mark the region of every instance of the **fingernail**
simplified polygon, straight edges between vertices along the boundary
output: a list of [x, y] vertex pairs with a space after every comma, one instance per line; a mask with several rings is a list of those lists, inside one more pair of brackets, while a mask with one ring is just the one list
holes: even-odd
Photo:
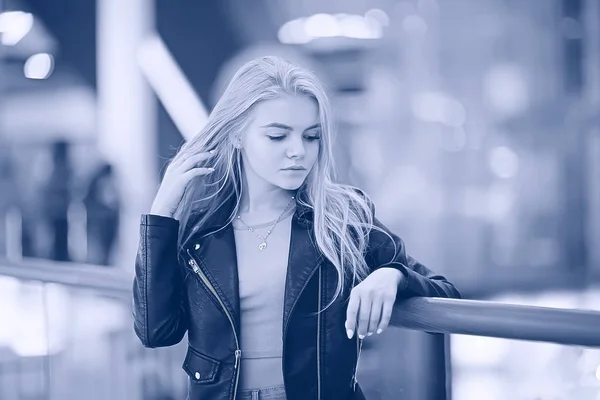
[[372, 336], [373, 334], [373, 332], [369, 332], [368, 335], [368, 336]]
[[381, 328], [377, 330], [377, 334], [381, 334], [383, 331]]
[[211, 167], [212, 168], [208, 168], [208, 170], [212, 172], [212, 171], [216, 170], [215, 169]]
[[210, 150], [209, 152], [210, 154], [214, 154], [215, 150]]
[[366, 337], [364, 336], [366, 335], [363, 334], [359, 335], [360, 340], [361, 339], [364, 339]]
[[351, 339], [353, 335], [354, 332], [351, 330], [347, 330], [347, 335], [349, 339]]

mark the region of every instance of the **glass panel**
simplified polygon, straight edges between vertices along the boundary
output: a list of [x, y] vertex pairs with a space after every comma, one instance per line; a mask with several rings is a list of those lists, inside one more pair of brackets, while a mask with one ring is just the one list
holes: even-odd
[[[133, 333], [130, 301], [109, 296], [93, 290], [75, 288], [62, 285], [20, 281], [10, 277], [0, 277], [0, 378], [0, 399], [35, 399], [146, 400], [150, 398], [185, 398], [187, 379], [181, 367], [185, 354], [186, 339], [178, 346], [160, 349], [144, 349]], [[451, 335], [451, 357], [454, 400], [535, 399], [594, 399], [600, 392], [600, 350], [572, 346], [457, 335]], [[411, 331], [391, 327], [380, 336], [376, 335], [365, 340], [358, 371], [359, 382], [369, 399], [432, 398], [444, 388], [444, 350], [443, 336]], [[495, 301], [569, 308], [599, 308], [600, 289], [591, 289], [582, 293], [553, 292], [536, 295], [503, 296]]]
[[45, 332], [46, 328], [46, 321], [44, 313], [42, 285], [35, 282], [21, 282], [12, 278], [0, 277], [0, 319], [1, 323], [0, 336], [0, 399], [17, 399], [22, 398], [33, 399], [42, 398], [47, 389], [48, 383], [45, 359], [47, 344]]
[[542, 343], [503, 339], [477, 337], [462, 335], [453, 335], [451, 341], [453, 389], [452, 400], [503, 400], [507, 399], [522, 400], [537, 399], [541, 400], [560, 399], [597, 400], [600, 395], [600, 349], [585, 348], [577, 346], [567, 346], [550, 343]]
[[[561, 399], [596, 400], [600, 397], [600, 349], [494, 338], [488, 338], [460, 335], [451, 335], [451, 355], [453, 386], [453, 400], [494, 400], [498, 399], [531, 400]], [[600, 310], [600, 287], [595, 286], [581, 292], [567, 291], [549, 291], [541, 293], [511, 293], [489, 299], [498, 302], [557, 308]]]
[[160, 398], [151, 396], [166, 395], [185, 399], [186, 387], [186, 377], [181, 367], [185, 354], [185, 344], [169, 348], [151, 350], [143, 348], [133, 333], [130, 302], [110, 297], [89, 290], [72, 288], [63, 285], [22, 282], [12, 278], [0, 277], [0, 318], [2, 325], [0, 332], [0, 399], [57, 399], [122, 400]]

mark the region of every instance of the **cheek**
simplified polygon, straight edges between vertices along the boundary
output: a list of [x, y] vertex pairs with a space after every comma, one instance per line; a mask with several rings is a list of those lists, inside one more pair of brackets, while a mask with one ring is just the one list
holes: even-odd
[[249, 161], [255, 171], [263, 173], [270, 173], [275, 167], [279, 167], [281, 156], [281, 152], [279, 149], [268, 142], [255, 142], [251, 145], [246, 147], [246, 154]]
[[310, 158], [313, 164], [317, 161], [319, 156], [320, 148], [321, 147], [320, 142], [316, 142], [318, 143], [311, 144], [309, 148], [309, 150]]
[[245, 145], [246, 152], [248, 157], [252, 159], [252, 162], [257, 163], [264, 159], [265, 157], [269, 157], [271, 153], [268, 144], [263, 142], [259, 140], [255, 140]]

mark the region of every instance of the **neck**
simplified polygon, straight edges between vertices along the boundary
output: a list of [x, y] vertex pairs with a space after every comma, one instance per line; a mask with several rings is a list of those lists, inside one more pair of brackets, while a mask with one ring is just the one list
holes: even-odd
[[239, 212], [245, 214], [260, 214], [274, 212], [281, 212], [289, 205], [292, 198], [295, 194], [295, 191], [285, 190], [278, 187], [261, 188], [257, 188], [256, 185], [248, 185], [245, 182], [240, 203]]

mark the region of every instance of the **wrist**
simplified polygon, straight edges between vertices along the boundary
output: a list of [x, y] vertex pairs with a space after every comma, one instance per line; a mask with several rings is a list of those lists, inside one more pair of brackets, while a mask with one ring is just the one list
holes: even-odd
[[400, 269], [395, 269], [396, 273], [397, 281], [396, 279], [397, 286], [401, 285], [402, 283], [406, 281], [406, 277], [403, 271], [399, 270]]
[[402, 284], [402, 282], [406, 280], [404, 272], [396, 268], [390, 267], [384, 267], [380, 269], [389, 270], [391, 275], [393, 275], [393, 280], [395, 281], [396, 285], [398, 285]]
[[167, 210], [162, 209], [154, 207], [151, 207], [149, 214], [170, 218], [173, 218], [173, 213]]

